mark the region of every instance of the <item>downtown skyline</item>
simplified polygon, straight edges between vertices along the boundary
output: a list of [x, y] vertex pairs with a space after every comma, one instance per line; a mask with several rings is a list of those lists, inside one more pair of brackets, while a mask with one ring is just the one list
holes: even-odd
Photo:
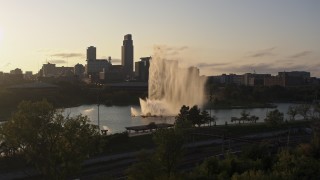
[[61, 1], [44, 1], [36, 0], [24, 1], [20, 0], [4, 1], [0, 0], [0, 71], [8, 72], [15, 68], [20, 68], [24, 71], [30, 71], [37, 72], [45, 62], [55, 63], [59, 66], [73, 66], [78, 63], [86, 64], [85, 50], [91, 45], [97, 47], [97, 58], [104, 58], [111, 56], [114, 64], [120, 64], [122, 40], [124, 34], [132, 34], [134, 41], [134, 60], [138, 61], [140, 57], [152, 56], [154, 47], [160, 46], [165, 49], [168, 58], [178, 60], [183, 64], [199, 67], [203, 75], [215, 75], [225, 73], [243, 73], [247, 72], [268, 73], [276, 74], [277, 72], [299, 70], [310, 71], [312, 76], [319, 77], [320, 41], [320, 23], [318, 23], [320, 2], [315, 0], [299, 1], [248, 1], [173, 1], [109, 1], [95, 0], [91, 1], [79, 0]]

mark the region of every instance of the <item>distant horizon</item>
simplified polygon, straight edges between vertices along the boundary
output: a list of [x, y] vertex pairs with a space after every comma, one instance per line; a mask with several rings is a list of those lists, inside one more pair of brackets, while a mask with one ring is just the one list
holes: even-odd
[[[300, 72], [309, 72], [309, 71], [301, 70], [287, 71], [283, 70], [285, 71], [280, 71], [273, 73], [267, 73], [269, 72], [264, 73], [250, 72], [238, 73], [230, 72], [226, 73], [216, 74], [207, 75], [201, 74], [201, 69], [200, 71], [200, 75], [209, 76], [220, 76], [225, 74], [226, 75], [243, 75], [247, 73], [256, 74], [270, 74], [274, 76], [278, 75], [279, 72], [295, 72], [293, 71]], [[26, 72], [30, 72], [30, 71], [21, 69], [20, 67], [19, 69], [23, 70], [22, 71], [24, 75]], [[56, 66], [59, 67], [75, 67], [73, 66], [69, 66], [59, 65], [61, 66]], [[38, 73], [41, 68], [39, 70], [35, 72], [31, 71], [34, 75]], [[320, 78], [316, 76], [313, 76], [311, 72], [310, 73], [310, 77], [313, 77]], [[48, 63], [57, 65], [57, 64], [49, 62], [47, 62], [44, 64], [48, 64]], [[0, 72], [6, 73], [10, 73], [11, 69], [9, 72], [1, 71]], [[114, 65], [122, 65], [118, 63], [116, 64], [111, 64]], [[15, 68], [11, 70], [17, 69]], [[99, 60], [98, 58], [97, 60]]]
[[114, 64], [120, 64], [122, 39], [127, 34], [132, 34], [134, 49], [134, 60], [138, 62], [140, 57], [153, 56], [153, 48], [160, 46], [165, 49], [165, 56], [170, 59], [178, 60], [183, 65], [199, 67], [201, 75], [214, 75], [234, 73], [239, 74], [253, 72], [274, 74], [285, 71], [309, 71], [313, 77], [320, 77], [320, 23], [318, 23], [320, 15], [320, 1], [309, 0], [303, 1], [297, 0], [279, 1], [275, 0], [263, 1], [252, 1], [248, 0], [234, 1], [196, 1], [188, 0], [166, 1], [156, 1], [142, 0], [138, 1], [122, 0], [112, 0], [108, 1], [96, 0], [88, 1], [84, 0], [52, 1], [31, 0], [27, 1], [12, 0], [2, 2], [0, 9], [0, 71], [5, 72], [18, 68], [27, 71], [37, 72], [47, 62], [56, 62], [57, 66], [73, 66], [78, 63], [85, 65], [85, 58], [86, 48], [92, 45], [97, 47], [97, 58], [101, 59], [110, 56], [115, 60]]

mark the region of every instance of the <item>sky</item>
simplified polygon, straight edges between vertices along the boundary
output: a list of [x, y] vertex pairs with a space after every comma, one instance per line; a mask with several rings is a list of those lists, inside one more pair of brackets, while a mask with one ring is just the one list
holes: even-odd
[[59, 66], [73, 66], [78, 63], [86, 64], [86, 48], [94, 45], [97, 49], [97, 58], [104, 58], [111, 56], [114, 64], [119, 64], [121, 57], [121, 48], [124, 34], [132, 34], [134, 46], [134, 60], [138, 61], [140, 57], [152, 56], [154, 47], [162, 47], [169, 58], [178, 60], [183, 65], [196, 66], [200, 68], [200, 73], [206, 75], [216, 75], [224, 73], [231, 73], [242, 74], [247, 72], [266, 73], [275, 74], [280, 71], [310, 71], [312, 76], [320, 77], [320, 0], [314, 0], [183, 0], [58, 0], [0, 0], [0, 71], [7, 72], [18, 67], [25, 71], [31, 71], [35, 73], [47, 62], [55, 63]]

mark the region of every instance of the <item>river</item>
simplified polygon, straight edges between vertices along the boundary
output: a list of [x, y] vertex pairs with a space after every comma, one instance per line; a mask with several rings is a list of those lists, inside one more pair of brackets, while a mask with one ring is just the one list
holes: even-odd
[[[140, 108], [137, 106], [108, 106], [100, 105], [99, 109], [100, 121], [100, 127], [107, 129], [109, 134], [112, 133], [119, 133], [125, 131], [125, 127], [131, 126], [144, 125], [151, 123], [149, 122], [162, 123], [174, 123], [174, 117], [150, 117], [146, 118], [138, 117], [131, 117], [131, 107], [135, 107], [133, 108], [138, 109]], [[98, 105], [82, 105], [77, 107], [67, 108], [64, 111], [64, 115], [77, 116], [75, 115], [82, 114], [88, 116], [90, 119], [92, 124], [98, 124]], [[216, 116], [218, 118], [216, 122], [217, 125], [225, 124], [225, 122], [231, 123], [230, 121], [231, 117], [240, 117], [240, 113], [244, 110], [242, 109], [221, 109], [217, 110], [211, 110], [211, 114]], [[258, 122], [263, 122], [266, 116], [267, 112], [274, 109], [268, 108], [255, 108], [251, 109], [247, 109], [245, 110], [251, 114], [259, 117]], [[284, 118], [288, 120], [287, 111], [289, 106], [294, 104], [284, 103], [276, 103], [277, 107], [280, 112], [284, 113]]]

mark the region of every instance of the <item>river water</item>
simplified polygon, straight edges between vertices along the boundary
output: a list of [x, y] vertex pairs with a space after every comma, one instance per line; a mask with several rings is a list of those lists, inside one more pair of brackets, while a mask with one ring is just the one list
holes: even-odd
[[[108, 129], [108, 133], [119, 133], [125, 131], [125, 127], [150, 124], [150, 122], [161, 123], [174, 123], [174, 117], [150, 117], [146, 118], [138, 117], [131, 117], [131, 107], [135, 107], [133, 108], [138, 109], [141, 107], [135, 106], [109, 106], [99, 105], [100, 127]], [[77, 107], [67, 108], [63, 111], [65, 115], [75, 116], [79, 114], [85, 115], [89, 117], [92, 124], [98, 124], [98, 106], [94, 104], [95, 105], [82, 105]], [[231, 123], [230, 121], [231, 117], [240, 117], [240, 113], [244, 110], [242, 109], [223, 109], [219, 110], [211, 110], [211, 114], [216, 116], [218, 118], [216, 122], [217, 125], [225, 124], [225, 122]], [[256, 108], [252, 109], [247, 109], [245, 110], [251, 114], [259, 117], [258, 122], [263, 122], [266, 116], [267, 112], [274, 109], [268, 108]], [[284, 103], [275, 104], [280, 112], [284, 113], [284, 118], [288, 120], [287, 111], [289, 106], [294, 104]], [[210, 110], [207, 111], [210, 112]]]

